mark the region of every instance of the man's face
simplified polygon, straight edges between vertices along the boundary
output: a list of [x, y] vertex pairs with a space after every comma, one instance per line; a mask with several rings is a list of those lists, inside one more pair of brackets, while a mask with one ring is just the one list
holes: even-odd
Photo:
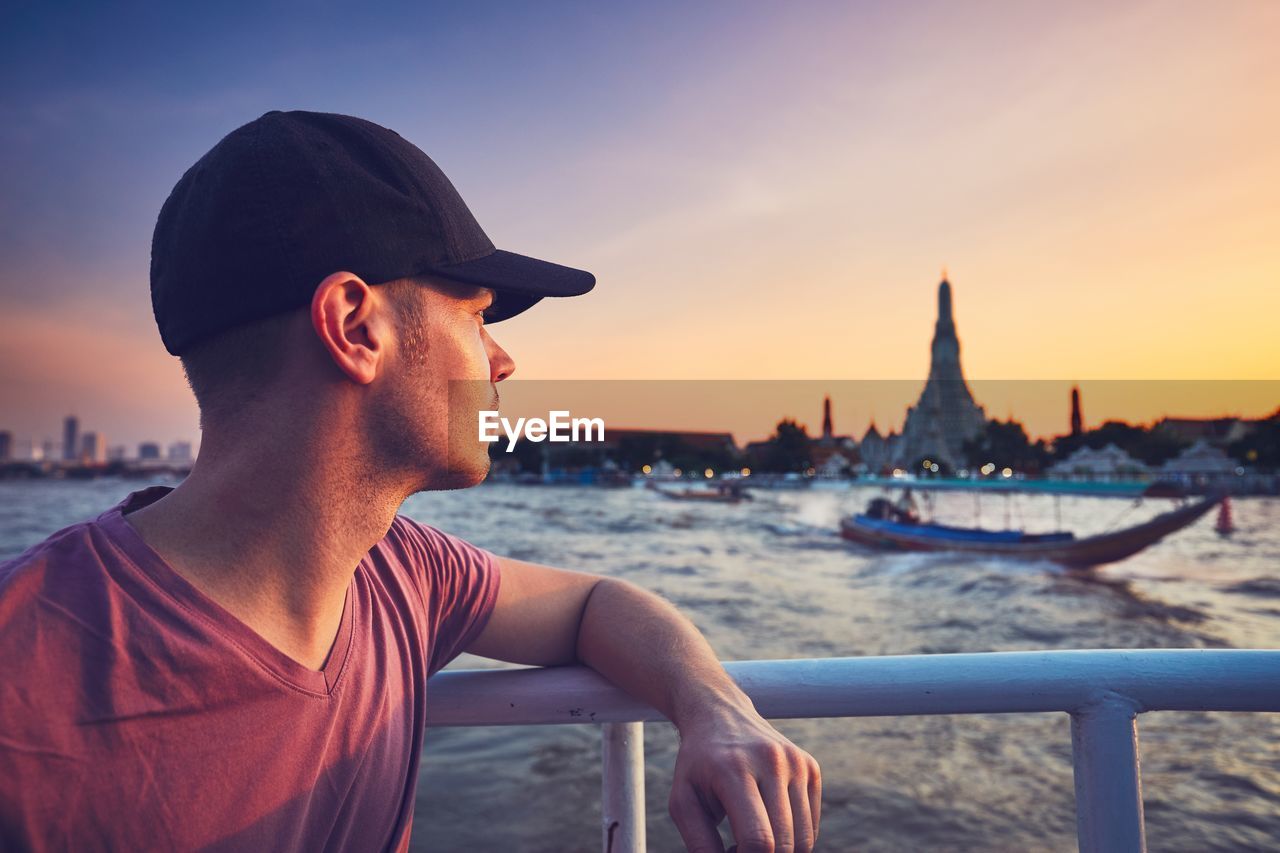
[[412, 481], [415, 491], [464, 488], [483, 481], [489, 469], [488, 445], [478, 440], [478, 411], [498, 409], [497, 383], [513, 373], [515, 364], [484, 328], [483, 313], [493, 301], [492, 290], [436, 280], [390, 284], [384, 292], [395, 312], [395, 332], [385, 371], [379, 376], [374, 390], [371, 431], [381, 468], [404, 472]]

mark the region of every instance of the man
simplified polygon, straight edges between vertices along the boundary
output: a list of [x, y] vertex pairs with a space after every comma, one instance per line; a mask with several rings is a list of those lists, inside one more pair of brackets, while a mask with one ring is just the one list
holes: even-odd
[[426, 679], [463, 650], [529, 665], [585, 664], [664, 713], [682, 734], [669, 807], [690, 851], [723, 850], [715, 827], [727, 815], [740, 850], [809, 850], [819, 828], [820, 780], [818, 765], [760, 718], [691, 624], [658, 598], [624, 582], [502, 558], [395, 513], [414, 491], [475, 486], [487, 474], [488, 456], [475, 428], [477, 411], [496, 406], [496, 386], [515, 366], [486, 328], [550, 296], [579, 295], [595, 284], [588, 273], [496, 250], [446, 178], [425, 154], [386, 128], [345, 115], [271, 112], [228, 135], [183, 176], [160, 212], [153, 241], [151, 283], [155, 316], [167, 350], [180, 357], [201, 410], [202, 446], [195, 468], [179, 487], [145, 489], [92, 521], [66, 528], [0, 569], [0, 840], [0, 849], [404, 850], [408, 843], [425, 715]]

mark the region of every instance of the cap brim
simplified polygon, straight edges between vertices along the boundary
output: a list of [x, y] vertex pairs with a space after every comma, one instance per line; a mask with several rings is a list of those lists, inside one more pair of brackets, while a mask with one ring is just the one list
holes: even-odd
[[485, 323], [498, 322], [525, 311], [544, 297], [565, 297], [581, 295], [590, 291], [595, 285], [595, 276], [585, 271], [501, 250], [496, 250], [488, 256], [456, 264], [435, 266], [429, 272], [449, 280], [493, 289], [495, 293], [494, 303], [485, 313]]

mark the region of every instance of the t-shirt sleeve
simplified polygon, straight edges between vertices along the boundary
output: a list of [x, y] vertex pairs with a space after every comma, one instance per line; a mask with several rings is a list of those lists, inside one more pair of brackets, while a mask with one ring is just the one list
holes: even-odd
[[484, 628], [495, 607], [500, 583], [500, 570], [493, 554], [462, 539], [402, 516], [397, 516], [392, 529], [407, 558], [407, 567], [421, 593], [425, 607], [426, 629], [430, 640], [428, 674], [434, 674], [464, 651]]

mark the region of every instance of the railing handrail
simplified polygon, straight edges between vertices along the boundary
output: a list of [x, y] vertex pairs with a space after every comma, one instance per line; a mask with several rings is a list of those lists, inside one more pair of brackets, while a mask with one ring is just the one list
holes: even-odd
[[[1147, 711], [1280, 711], [1280, 650], [1142, 649], [1011, 652], [728, 662], [724, 665], [766, 719], [992, 713], [1066, 712], [1070, 715], [1079, 847], [1085, 853], [1129, 853], [1146, 850], [1136, 716]], [[548, 669], [444, 671], [430, 679], [428, 726], [467, 726], [602, 723], [602, 849], [609, 853], [641, 853], [645, 848], [643, 722], [663, 719], [656, 710], [630, 697], [588, 668], [568, 667]]]
[[[1081, 712], [1100, 702], [1123, 698], [1136, 714], [1151, 711], [1280, 711], [1280, 650], [1140, 649], [1136, 650], [1064, 650], [725, 662], [725, 668], [752, 700], [763, 717], [776, 719], [860, 716], [900, 716], [985, 713]], [[660, 721], [664, 717], [582, 666], [540, 669], [461, 670], [440, 672], [429, 681], [428, 726], [470, 726]]]

